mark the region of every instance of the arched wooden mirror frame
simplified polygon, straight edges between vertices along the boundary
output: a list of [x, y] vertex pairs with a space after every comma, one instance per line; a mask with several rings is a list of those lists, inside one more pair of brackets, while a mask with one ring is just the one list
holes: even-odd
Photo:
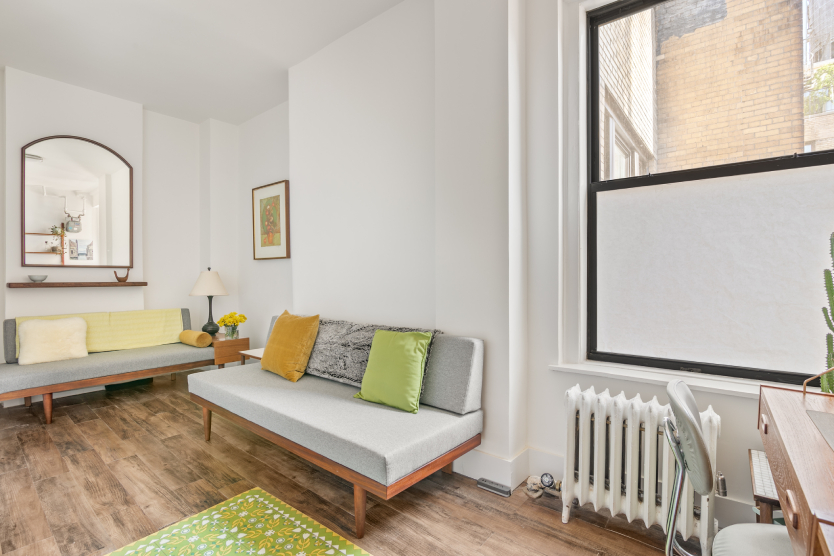
[[[133, 268], [134, 263], [133, 254], [134, 235], [133, 216], [133, 166], [117, 152], [102, 143], [83, 137], [67, 135], [55, 135], [34, 140], [21, 148], [21, 198], [20, 202], [21, 210], [21, 267], [48, 267], [88, 269], [93, 268]], [[128, 167], [129, 171], [129, 265], [75, 265], [26, 263], [26, 240], [25, 218], [26, 170], [25, 158], [26, 150], [36, 144], [53, 139], [71, 139], [84, 141], [105, 149], [114, 155]]]

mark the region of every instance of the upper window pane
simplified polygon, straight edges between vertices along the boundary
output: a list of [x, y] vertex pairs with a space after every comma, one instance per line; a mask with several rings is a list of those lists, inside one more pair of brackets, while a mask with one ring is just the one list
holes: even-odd
[[712, 166], [834, 148], [834, 0], [669, 0], [652, 8], [600, 26], [598, 35], [599, 101], [599, 175], [601, 180]]

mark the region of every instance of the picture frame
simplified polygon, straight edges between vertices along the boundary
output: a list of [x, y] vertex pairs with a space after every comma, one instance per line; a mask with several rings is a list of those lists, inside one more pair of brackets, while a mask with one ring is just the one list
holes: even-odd
[[285, 259], [290, 258], [290, 219], [289, 180], [284, 180], [252, 189], [253, 241], [253, 260]]

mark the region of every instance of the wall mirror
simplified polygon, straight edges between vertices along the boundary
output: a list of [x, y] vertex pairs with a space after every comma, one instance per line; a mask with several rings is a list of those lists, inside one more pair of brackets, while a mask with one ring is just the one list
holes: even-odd
[[133, 228], [132, 224], [133, 170], [126, 160], [113, 150], [92, 140], [69, 136], [56, 136], [37, 140], [22, 148], [22, 188], [21, 192], [22, 212], [22, 266], [132, 267]]

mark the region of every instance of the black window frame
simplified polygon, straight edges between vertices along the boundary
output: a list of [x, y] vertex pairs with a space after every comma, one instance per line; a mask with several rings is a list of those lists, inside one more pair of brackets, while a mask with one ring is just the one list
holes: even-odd
[[[639, 366], [788, 384], [801, 384], [813, 375], [736, 366], [597, 351], [597, 194], [608, 191], [768, 172], [834, 164], [834, 149], [807, 153], [801, 153], [751, 161], [600, 181], [599, 130], [599, 69], [598, 46], [600, 26], [650, 8], [669, 0], [622, 0], [587, 12], [587, 92], [587, 164], [588, 188], [587, 209], [586, 356], [587, 360]], [[818, 378], [809, 384], [819, 386]]]

